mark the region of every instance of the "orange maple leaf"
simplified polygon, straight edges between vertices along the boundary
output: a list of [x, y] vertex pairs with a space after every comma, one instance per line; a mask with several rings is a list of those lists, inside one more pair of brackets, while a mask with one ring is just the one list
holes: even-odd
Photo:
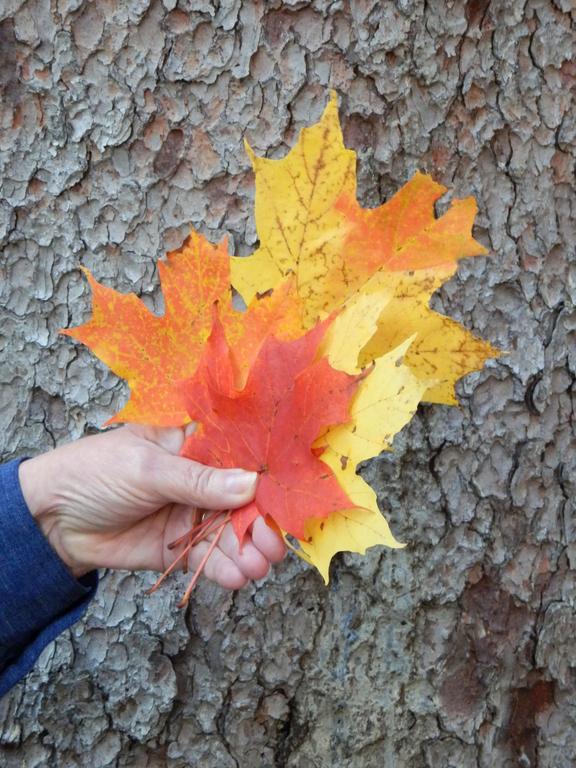
[[200, 234], [192, 232], [181, 248], [168, 254], [166, 261], [158, 261], [158, 267], [165, 306], [164, 315], [160, 317], [151, 312], [135, 294], [122, 294], [97, 282], [88, 270], [84, 270], [93, 293], [93, 315], [84, 325], [60, 331], [84, 343], [119, 376], [127, 380], [130, 388], [130, 398], [121, 411], [107, 421], [106, 425], [118, 422], [131, 422], [165, 426], [177, 426], [190, 421], [175, 383], [194, 373], [211, 330], [213, 305], [218, 301], [222, 323], [237, 355], [237, 376], [245, 376], [266, 334], [273, 331], [283, 338], [293, 338], [301, 332], [300, 308], [289, 281], [261, 298], [256, 296], [245, 313], [232, 308], [229, 269], [230, 262], [225, 239], [218, 245], [211, 244]]
[[232, 513], [232, 521], [241, 543], [247, 528], [259, 514], [296, 538], [305, 538], [305, 522], [313, 518], [323, 518], [336, 511], [355, 508], [328, 466], [318, 459], [312, 443], [329, 426], [345, 423], [349, 418], [349, 402], [363, 376], [353, 376], [332, 368], [326, 358], [315, 359], [329, 320], [317, 325], [305, 335], [293, 341], [281, 341], [269, 335], [261, 347], [243, 388], [237, 389], [234, 363], [222, 324], [217, 318], [203, 356], [193, 377], [181, 386], [189, 417], [201, 425], [186, 441], [181, 454], [207, 465], [228, 468], [239, 467], [260, 473], [254, 503]]
[[450, 264], [454, 265], [461, 258], [487, 253], [486, 249], [472, 237], [472, 228], [477, 211], [476, 201], [471, 197], [455, 200], [445, 214], [437, 219], [434, 212], [434, 203], [446, 193], [447, 189], [427, 175], [417, 172], [395, 195], [382, 205], [375, 208], [365, 209], [358, 204], [355, 196], [343, 194], [336, 203], [336, 208], [345, 216], [347, 232], [344, 243], [347, 269], [356, 280], [365, 279], [379, 269], [391, 271], [407, 271], [425, 269]]

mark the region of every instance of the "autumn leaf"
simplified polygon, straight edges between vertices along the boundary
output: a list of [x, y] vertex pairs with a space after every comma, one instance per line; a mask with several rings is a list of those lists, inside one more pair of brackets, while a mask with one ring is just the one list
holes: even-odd
[[336, 96], [333, 94], [319, 122], [301, 131], [297, 142], [285, 158], [274, 160], [259, 157], [245, 144], [254, 169], [256, 190], [255, 216], [260, 245], [257, 251], [248, 258], [234, 257], [231, 264], [232, 283], [247, 303], [259, 292], [269, 290], [290, 275], [294, 275], [298, 294], [304, 301], [306, 323], [309, 328], [322, 315], [341, 305], [347, 297], [341, 290], [335, 292], [325, 280], [328, 271], [342, 261], [342, 249], [346, 234], [345, 217], [336, 207], [337, 201], [346, 195], [354, 197], [356, 188], [354, 151], [345, 148], [339, 122]]
[[[455, 321], [430, 309], [420, 299], [394, 298], [384, 309], [380, 317], [377, 330], [360, 354], [359, 361], [361, 365], [366, 365], [400, 343], [406, 334], [415, 333], [416, 337], [405, 355], [405, 363], [422, 382], [433, 381], [423, 394], [422, 399], [428, 402], [452, 405], [457, 404], [454, 388], [455, 382], [463, 376], [482, 367], [487, 359], [500, 356], [501, 352], [488, 343], [476, 337]], [[399, 311], [402, 315], [402, 327], [393, 321]]]
[[385, 204], [375, 209], [363, 210], [354, 199], [340, 199], [338, 206], [354, 224], [346, 239], [349, 270], [364, 292], [388, 290], [394, 295], [380, 315], [377, 332], [360, 355], [360, 364], [364, 365], [393, 349], [409, 335], [416, 333], [417, 337], [407, 353], [405, 362], [421, 381], [434, 380], [435, 384], [426, 390], [422, 398], [429, 402], [457, 404], [453, 386], [459, 378], [482, 367], [488, 358], [496, 357], [501, 353], [489, 344], [477, 338], [458, 323], [430, 309], [427, 304], [433, 292], [454, 273], [458, 258], [486, 253], [485, 249], [471, 237], [471, 231], [477, 208], [474, 198], [456, 201], [439, 220], [434, 217], [434, 204], [447, 189], [418, 172], [404, 187]]
[[247, 147], [254, 168], [256, 188], [255, 214], [260, 246], [252, 256], [232, 258], [232, 283], [247, 302], [257, 293], [270, 289], [288, 275], [295, 274], [298, 293], [304, 302], [306, 322], [311, 325], [321, 316], [339, 306], [356, 291], [376, 270], [407, 271], [454, 263], [460, 258], [487, 252], [470, 234], [476, 210], [474, 198], [454, 201], [443, 217], [435, 218], [434, 204], [447, 190], [424, 174], [418, 173], [384, 205], [374, 209], [361, 209], [355, 198], [355, 153], [345, 148], [338, 117], [336, 96], [333, 92], [319, 123], [301, 131], [296, 144], [284, 158], [275, 160], [258, 157]]
[[309, 562], [317, 567], [327, 583], [330, 559], [339, 551], [365, 552], [366, 548], [379, 544], [392, 548], [403, 547], [392, 534], [388, 524], [378, 508], [376, 494], [355, 471], [360, 463], [391, 447], [393, 436], [403, 428], [413, 416], [426, 387], [403, 362], [414, 340], [413, 336], [391, 352], [377, 360], [371, 373], [361, 380], [351, 403], [349, 422], [333, 426], [317, 439], [315, 446], [324, 450], [320, 458], [332, 471], [353, 504], [355, 510], [340, 510], [330, 515], [326, 521], [309, 520], [306, 526], [306, 536], [300, 540], [300, 554]]
[[[307, 326], [355, 296], [381, 291], [392, 293], [379, 326], [384, 329], [366, 352], [376, 358], [416, 331], [419, 338], [406, 362], [422, 380], [433, 377], [438, 383], [423, 396], [429, 401], [454, 403], [454, 382], [466, 373], [479, 368], [496, 351], [488, 344], [480, 344], [467, 330], [445, 322], [446, 346], [438, 343], [439, 320], [427, 304], [433, 292], [455, 272], [459, 258], [487, 253], [485, 248], [472, 238], [471, 229], [478, 208], [473, 198], [455, 200], [444, 214], [436, 218], [434, 206], [447, 189], [419, 172], [386, 203], [374, 209], [362, 209], [355, 197], [355, 154], [345, 148], [338, 118], [336, 97], [333, 93], [319, 124], [303, 129], [294, 148], [281, 161], [258, 158], [249, 150], [256, 177], [255, 213], [260, 246], [252, 256], [232, 259], [232, 282], [245, 300], [274, 286], [287, 275], [294, 275]], [[404, 298], [409, 294], [421, 309], [411, 313], [408, 329], [404, 325]], [[457, 361], [446, 362], [453, 353]]]
[[336, 207], [345, 216], [347, 233], [345, 238], [346, 264], [351, 277], [349, 282], [363, 282], [380, 268], [389, 271], [412, 271], [452, 264], [467, 256], [474, 256], [487, 253], [486, 249], [472, 237], [471, 231], [477, 211], [476, 201], [472, 197], [453, 201], [447, 211], [437, 219], [435, 215], [434, 204], [448, 191], [445, 187], [435, 182], [427, 175], [418, 172], [393, 196], [381, 206], [364, 210], [353, 196], [344, 193], [337, 202]]
[[192, 375], [203, 351], [211, 329], [214, 302], [218, 302], [222, 320], [233, 348], [242, 352], [237, 362], [238, 377], [245, 376], [266, 334], [273, 331], [283, 338], [293, 338], [302, 333], [301, 311], [289, 280], [261, 300], [256, 296], [245, 313], [234, 310], [231, 303], [229, 261], [225, 240], [217, 245], [212, 245], [200, 234], [192, 232], [181, 248], [168, 254], [166, 261], [159, 261], [158, 266], [165, 307], [164, 315], [160, 317], [151, 312], [135, 294], [124, 295], [97, 282], [88, 270], [84, 270], [92, 290], [93, 314], [87, 323], [61, 332], [84, 343], [119, 376], [127, 380], [130, 388], [130, 398], [124, 408], [106, 423], [133, 422], [164, 426], [176, 426], [190, 421], [175, 383]]
[[379, 545], [397, 549], [406, 546], [396, 541], [384, 516], [379, 511], [368, 511], [361, 509], [353, 509], [332, 514], [324, 521], [311, 520], [307, 525], [307, 538], [299, 543], [299, 548], [290, 545], [294, 552], [311, 565], [317, 568], [324, 580], [325, 584], [329, 584], [329, 569], [330, 563], [335, 554], [342, 551], [365, 554], [368, 548]]
[[331, 448], [342, 459], [346, 459], [353, 467], [391, 447], [393, 437], [412, 419], [426, 386], [404, 363], [407, 352], [414, 341], [414, 336], [408, 339], [391, 352], [375, 361], [369, 375], [360, 381], [350, 407], [350, 422], [331, 427], [318, 438], [317, 444]]
[[332, 367], [353, 374], [358, 373], [361, 368], [365, 367], [366, 350], [370, 351], [368, 345], [378, 331], [380, 318], [385, 307], [391, 299], [391, 293], [387, 289], [368, 294], [358, 294], [352, 297], [344, 306], [330, 325], [321, 343], [320, 350], [320, 355], [326, 355]]
[[[242, 467], [260, 474], [254, 502], [261, 516], [270, 518], [281, 528], [297, 538], [305, 537], [305, 522], [311, 518], [322, 518], [334, 511], [353, 506], [329, 469], [312, 451], [312, 443], [328, 425], [335, 425], [347, 420], [349, 402], [361, 378], [333, 369], [325, 358], [315, 359], [328, 323], [319, 324], [305, 335], [290, 342], [280, 341], [270, 335], [266, 338], [250, 371], [244, 389], [237, 389], [233, 362], [222, 324], [217, 318], [195, 375], [181, 387], [190, 418], [199, 423], [199, 429], [186, 440], [182, 455], [208, 465], [227, 468]], [[253, 522], [253, 516], [243, 513], [242, 525], [237, 524], [237, 514], [231, 514], [238, 536], [242, 540], [247, 520]]]

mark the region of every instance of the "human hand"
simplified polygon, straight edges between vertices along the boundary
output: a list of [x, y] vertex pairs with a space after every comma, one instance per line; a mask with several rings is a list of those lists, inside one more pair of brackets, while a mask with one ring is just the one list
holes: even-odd
[[[23, 462], [19, 468], [20, 483], [28, 506], [53, 547], [75, 576], [79, 577], [98, 567], [138, 570], [165, 570], [178, 556], [168, 545], [191, 530], [195, 508], [223, 510], [241, 507], [254, 497], [257, 473], [209, 468], [178, 455], [185, 439], [185, 428], [159, 428], [128, 425], [108, 432], [84, 438]], [[249, 580], [265, 577], [271, 563], [279, 562], [285, 554], [285, 545], [281, 538], [260, 517], [254, 524], [241, 552], [232, 525], [228, 523], [204, 568], [204, 575], [226, 588], [239, 589]], [[196, 569], [208, 549], [210, 537], [193, 547], [189, 556], [189, 568]]]

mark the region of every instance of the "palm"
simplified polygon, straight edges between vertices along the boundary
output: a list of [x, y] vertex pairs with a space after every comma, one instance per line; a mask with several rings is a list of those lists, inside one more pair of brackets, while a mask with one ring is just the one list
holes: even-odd
[[[127, 524], [123, 522], [125, 516], [119, 515], [117, 521], [106, 521], [107, 524], [96, 531], [76, 532], [78, 542], [91, 547], [98, 555], [98, 561], [103, 567], [133, 570], [147, 569], [163, 571], [167, 568], [174, 556], [168, 545], [185, 534], [191, 528], [195, 508], [177, 504], [168, 504], [151, 513], [144, 512], [145, 516]], [[137, 511], [133, 508], [130, 515], [135, 515]]]

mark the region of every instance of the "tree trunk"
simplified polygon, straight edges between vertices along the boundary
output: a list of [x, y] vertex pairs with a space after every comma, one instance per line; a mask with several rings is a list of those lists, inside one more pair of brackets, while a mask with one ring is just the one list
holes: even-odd
[[424, 406], [395, 442], [394, 451], [371, 462], [365, 472], [405, 550], [372, 549], [366, 557], [338, 556], [328, 589], [316, 573], [291, 556], [263, 582], [232, 594], [203, 583], [186, 613], [175, 609], [184, 577], [149, 598], [143, 595], [154, 574], [107, 573], [86, 618], [45, 650], [31, 675], [0, 703], [0, 765], [72, 767], [335, 768], [519, 766], [565, 768], [576, 764], [576, 575], [574, 387], [576, 368], [576, 290], [574, 166], [574, 13], [570, 0], [377, 1], [148, 0], [5, 0], [0, 11], [1, 305], [0, 427], [3, 456], [31, 455], [98, 429], [126, 398], [126, 387], [84, 348], [57, 334], [59, 328], [80, 323], [89, 313], [89, 290], [76, 266], [83, 263], [108, 285], [144, 296], [151, 309], [162, 310], [155, 265], [158, 257], [181, 243], [191, 224], [214, 241], [227, 233], [235, 254], [254, 249], [253, 179], [241, 140], [273, 158], [285, 154], [301, 128], [319, 119], [330, 86], [339, 92], [345, 142], [359, 153], [359, 199], [365, 207], [381, 203], [419, 168], [448, 186], [456, 196], [476, 195], [480, 208], [475, 235], [492, 251], [489, 257], [465, 260], [432, 304], [509, 353], [458, 384], [461, 407]]

